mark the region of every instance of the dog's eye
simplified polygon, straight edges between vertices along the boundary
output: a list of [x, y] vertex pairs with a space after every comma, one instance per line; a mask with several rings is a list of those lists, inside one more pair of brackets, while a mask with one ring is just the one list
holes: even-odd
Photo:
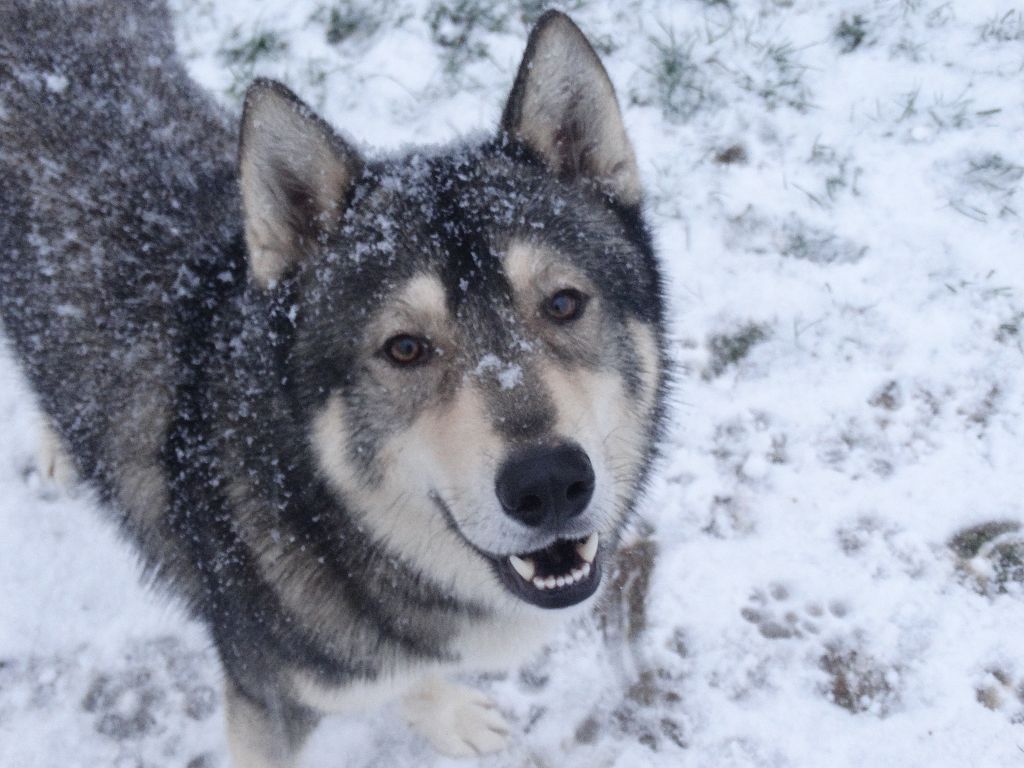
[[399, 365], [411, 365], [426, 362], [430, 355], [430, 345], [426, 339], [406, 334], [401, 334], [390, 338], [384, 345], [384, 352], [391, 361]]
[[562, 289], [548, 298], [544, 306], [544, 312], [551, 319], [560, 323], [572, 321], [581, 316], [586, 302], [586, 297], [575, 289]]

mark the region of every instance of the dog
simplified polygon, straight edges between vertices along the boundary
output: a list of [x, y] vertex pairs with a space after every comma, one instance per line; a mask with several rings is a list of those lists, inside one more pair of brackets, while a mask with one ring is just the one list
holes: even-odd
[[586, 37], [565, 14], [549, 11], [534, 26], [497, 130], [476, 141], [368, 158], [282, 84], [258, 79], [248, 89], [239, 123], [191, 81], [175, 53], [167, 9], [155, 0], [7, 1], [0, 10], [0, 294], [4, 331], [38, 398], [55, 451], [46, 466], [70, 466], [140, 555], [146, 578], [206, 624], [223, 666], [229, 749], [239, 768], [290, 767], [321, 714], [362, 708], [396, 698], [412, 727], [446, 755], [473, 755], [503, 748], [509, 730], [489, 699], [444, 677], [454, 672], [506, 668], [522, 660], [596, 600], [606, 568], [648, 480], [665, 417], [666, 355], [663, 280], [644, 217], [640, 174], [610, 79]]

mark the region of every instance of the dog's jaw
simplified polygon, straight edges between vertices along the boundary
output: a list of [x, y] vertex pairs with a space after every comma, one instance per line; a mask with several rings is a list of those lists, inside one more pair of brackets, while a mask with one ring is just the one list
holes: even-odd
[[494, 566], [500, 580], [510, 592], [524, 601], [542, 608], [554, 609], [565, 608], [581, 603], [594, 595], [600, 585], [602, 574], [602, 561], [599, 534], [595, 532], [584, 538], [557, 541], [548, 547], [538, 551], [494, 559]]

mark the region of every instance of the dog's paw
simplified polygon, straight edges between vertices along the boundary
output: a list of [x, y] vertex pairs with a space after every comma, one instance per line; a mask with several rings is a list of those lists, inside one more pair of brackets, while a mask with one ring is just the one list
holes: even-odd
[[508, 739], [508, 726], [494, 703], [482, 693], [469, 687], [455, 684], [439, 679], [431, 679], [405, 696], [402, 703], [403, 713], [411, 727], [430, 742], [438, 752], [453, 757], [470, 757], [495, 752], [506, 747]]

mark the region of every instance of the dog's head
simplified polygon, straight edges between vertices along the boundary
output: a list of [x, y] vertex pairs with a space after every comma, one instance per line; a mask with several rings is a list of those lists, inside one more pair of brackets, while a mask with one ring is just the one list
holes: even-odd
[[314, 461], [347, 512], [384, 545], [447, 591], [494, 606], [526, 603], [551, 609], [578, 604], [594, 594], [601, 580], [601, 567], [641, 489], [656, 439], [663, 390], [662, 299], [657, 268], [641, 217], [638, 171], [609, 79], [592, 47], [567, 16], [549, 12], [534, 29], [496, 137], [479, 145], [413, 153], [368, 163], [282, 85], [257, 81], [246, 96], [240, 156], [241, 182], [251, 277], [268, 290], [285, 281], [296, 295], [294, 361]]

